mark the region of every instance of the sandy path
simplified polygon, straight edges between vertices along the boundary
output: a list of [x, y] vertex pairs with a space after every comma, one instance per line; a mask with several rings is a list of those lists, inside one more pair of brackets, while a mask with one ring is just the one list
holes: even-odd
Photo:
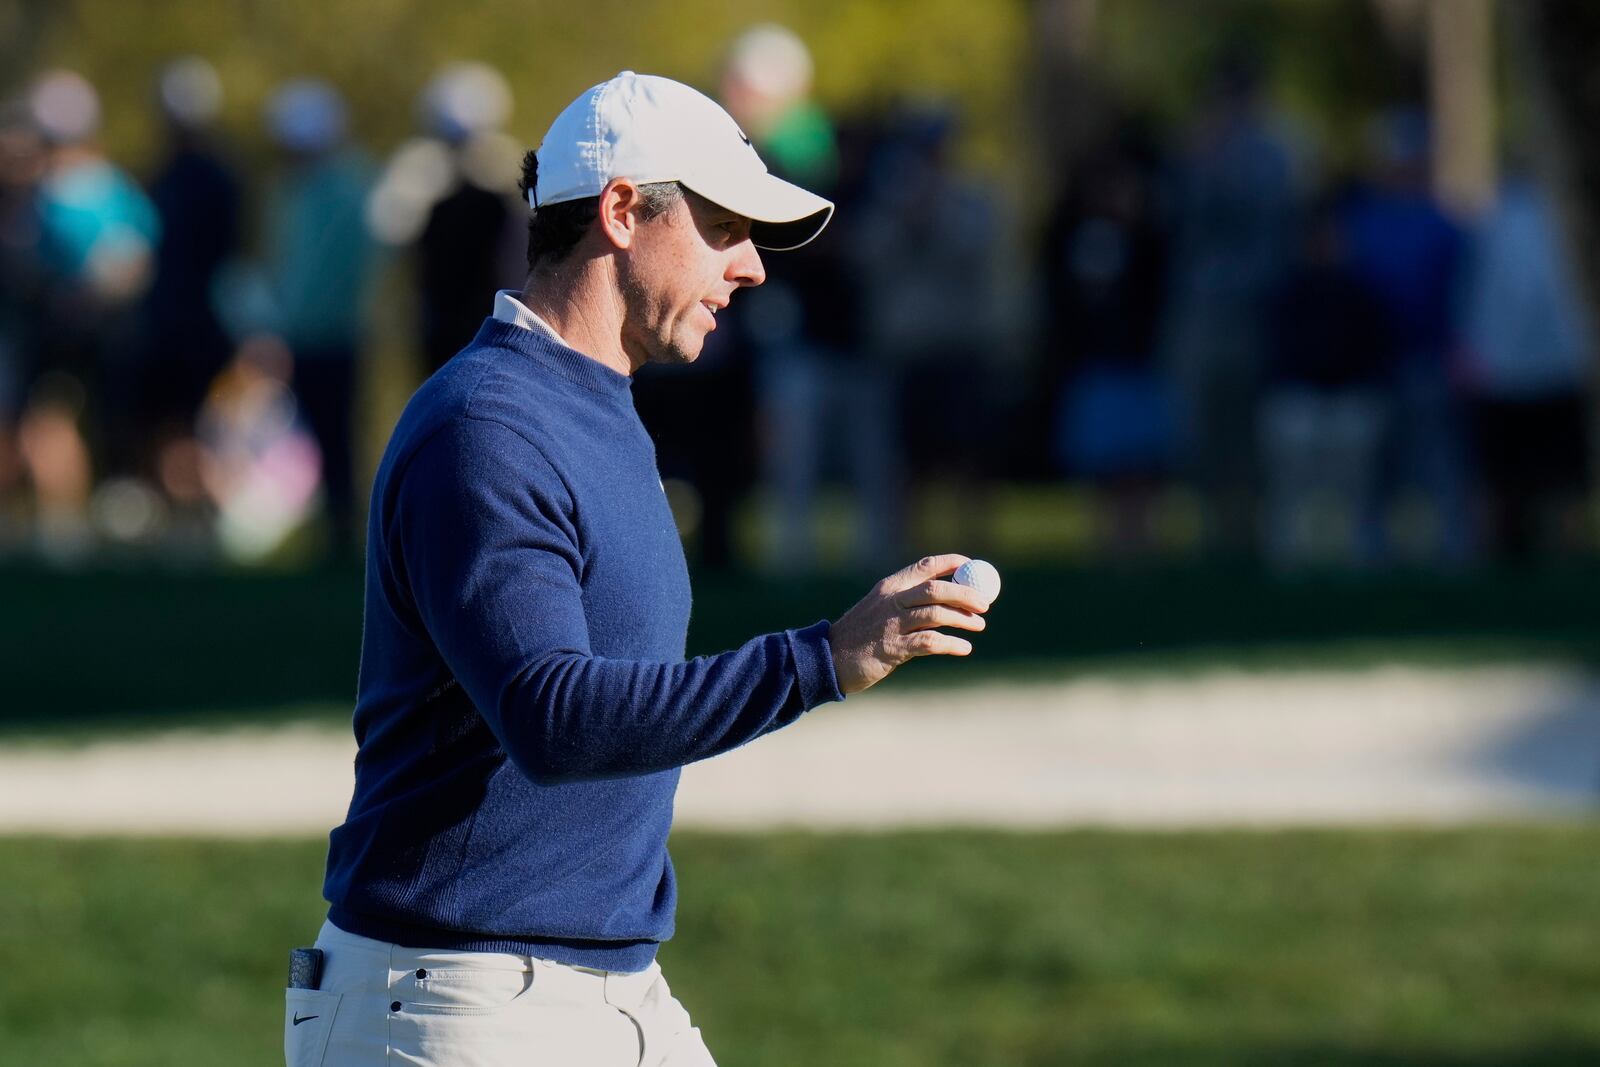
[[[739, 828], [776, 826], [855, 827], [944, 824], [1023, 826], [1097, 825], [1146, 826], [1426, 823], [1600, 813], [1600, 686], [1576, 672], [1557, 669], [1379, 669], [1352, 672], [1223, 673], [1139, 681], [1087, 679], [1052, 685], [991, 686], [933, 692], [883, 689], [813, 713], [792, 728], [687, 770], [679, 798], [678, 825]], [[349, 797], [353, 743], [344, 731], [298, 726], [217, 733], [176, 733], [69, 748], [0, 746], [0, 830], [66, 833], [210, 833], [238, 835], [322, 833], [341, 819]]]

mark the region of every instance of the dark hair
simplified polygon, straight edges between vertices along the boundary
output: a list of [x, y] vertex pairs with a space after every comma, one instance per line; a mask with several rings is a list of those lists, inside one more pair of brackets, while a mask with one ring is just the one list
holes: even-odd
[[[559, 263], [571, 253], [595, 219], [599, 198], [591, 196], [532, 209], [528, 225], [527, 261], [529, 270], [533, 271], [541, 264]], [[641, 184], [642, 202], [641, 216], [646, 220], [658, 217], [683, 199], [683, 190], [677, 181]], [[529, 150], [523, 158], [520, 188], [524, 204], [529, 202], [529, 191], [537, 186], [537, 150]]]

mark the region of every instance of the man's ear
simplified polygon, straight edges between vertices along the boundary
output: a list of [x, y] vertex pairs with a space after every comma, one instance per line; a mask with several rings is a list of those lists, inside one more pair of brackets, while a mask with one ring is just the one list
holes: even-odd
[[616, 178], [608, 182], [599, 195], [597, 207], [601, 232], [609, 243], [617, 249], [630, 249], [642, 220], [643, 197], [638, 185], [628, 178]]

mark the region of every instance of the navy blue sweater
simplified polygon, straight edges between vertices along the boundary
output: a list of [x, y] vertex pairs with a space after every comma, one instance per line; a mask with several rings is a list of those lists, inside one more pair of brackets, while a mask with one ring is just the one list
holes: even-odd
[[359, 744], [353, 798], [346, 821], [333, 832], [324, 889], [333, 922], [350, 932], [411, 946], [511, 951], [616, 971], [641, 971], [673, 929], [675, 883], [666, 845], [680, 766], [728, 750], [789, 723], [817, 704], [839, 699], [825, 623], [758, 637], [730, 652], [684, 661], [691, 592], [684, 557], [657, 471], [653, 445], [634, 411], [629, 379], [539, 333], [491, 318], [473, 341], [418, 390], [400, 419], [378, 471], [371, 505], [362, 656], [354, 727]]

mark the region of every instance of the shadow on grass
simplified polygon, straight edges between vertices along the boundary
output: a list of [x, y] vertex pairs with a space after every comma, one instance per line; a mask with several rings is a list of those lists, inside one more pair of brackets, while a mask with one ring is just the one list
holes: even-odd
[[[1279, 579], [1256, 571], [1189, 568], [1131, 572], [1011, 568], [1002, 561], [1007, 586], [970, 661], [918, 663], [895, 683], [909, 685], [1052, 676], [1095, 670], [1179, 670], [1221, 665], [1348, 664], [1395, 658], [1448, 662], [1540, 658], [1600, 664], [1600, 571], [1592, 567], [1454, 576], [1400, 575]], [[312, 572], [272, 575], [206, 572], [106, 571], [66, 574], [14, 566], [0, 569], [0, 676], [5, 681], [0, 726], [251, 709], [318, 702], [350, 707], [356, 692], [363, 591], [360, 567], [347, 565]], [[758, 633], [837, 617], [869, 589], [871, 578], [830, 576], [807, 582], [781, 582], [734, 573], [698, 576], [689, 649], [693, 655], [734, 647]]]
[[1591, 685], [1576, 693], [1564, 693], [1542, 706], [1530, 709], [1532, 713], [1517, 729], [1485, 741], [1471, 760], [1481, 769], [1524, 790], [1534, 791], [1556, 806], [1593, 806], [1600, 793], [1600, 686]]

